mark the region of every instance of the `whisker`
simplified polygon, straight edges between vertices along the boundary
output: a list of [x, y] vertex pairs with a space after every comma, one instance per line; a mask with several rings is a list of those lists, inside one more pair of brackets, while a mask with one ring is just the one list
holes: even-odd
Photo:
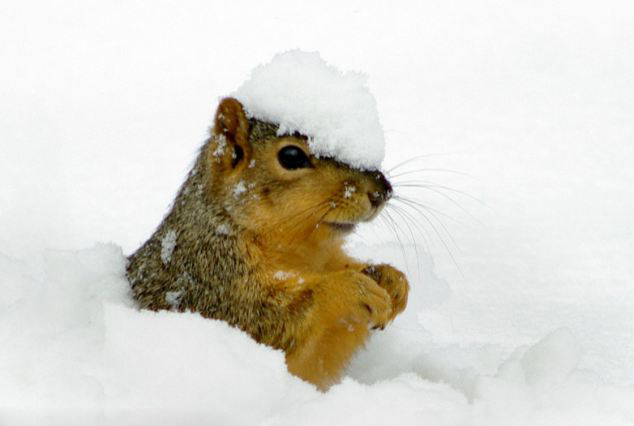
[[[306, 236], [306, 238], [310, 237], [321, 224], [324, 218], [329, 212], [334, 209], [328, 204], [326, 204], [317, 209], [310, 213], [315, 213], [319, 214], [320, 211], [325, 208], [324, 212], [317, 221], [315, 225]], [[299, 233], [292, 233], [289, 242], [292, 245], [296, 240], [296, 238]], [[296, 228], [302, 225], [303, 220], [294, 227]]]
[[439, 172], [455, 174], [472, 178], [474, 178], [474, 176], [470, 174], [456, 170], [439, 168], [423, 168], [421, 169], [416, 169], [403, 172], [393, 175], [389, 174], [389, 172], [386, 172], [390, 179], [392, 179], [403, 176], [408, 175], [419, 173], [432, 172]]
[[413, 157], [401, 162], [394, 166], [384, 172], [386, 174], [388, 174], [396, 169], [401, 167], [414, 161], [417, 161], [424, 158], [427, 158], [439, 156], [450, 155], [449, 153], [438, 153], [434, 154], [428, 154], [420, 155]]
[[394, 220], [386, 209], [383, 210], [387, 221], [390, 225], [392, 231], [398, 242], [401, 249], [401, 252], [406, 268], [408, 264], [404, 246], [401, 239], [400, 238], [397, 230], [398, 228]]
[[[463, 275], [462, 270], [456, 260], [453, 252], [443, 237], [441, 233], [433, 222], [425, 213], [414, 204], [409, 204], [406, 202], [411, 200], [398, 199], [394, 199], [402, 202], [412, 208], [420, 214], [423, 218], [432, 228], [434, 232], [449, 255], [459, 272]], [[455, 241], [453, 237], [444, 224], [433, 212], [429, 210], [427, 206], [421, 205], [438, 223], [444, 231], [456, 248], [459, 250], [459, 247]]]
[[391, 206], [394, 212], [399, 215], [405, 224], [408, 229], [410, 233], [412, 244], [414, 248], [416, 259], [417, 266], [417, 270], [420, 277], [422, 272], [420, 264], [420, 255], [414, 234], [412, 229], [406, 216], [403, 216], [402, 209], [396, 208], [396, 206]]
[[[412, 219], [412, 225], [416, 228], [420, 235], [423, 241], [423, 248], [429, 252], [431, 247], [429, 244], [430, 242], [429, 236], [425, 229], [413, 219], [413, 217], [410, 213], [410, 216]], [[404, 219], [402, 215], [405, 214], [409, 214], [403, 207], [394, 204], [390, 204], [386, 207], [395, 211], [399, 211], [401, 213], [400, 217]], [[417, 240], [413, 239], [414, 244], [417, 244]]]
[[432, 190], [432, 188], [437, 191], [441, 189], [461, 195], [466, 197], [482, 205], [486, 205], [482, 200], [464, 191], [442, 185], [434, 184], [430, 182], [426, 181], [406, 181], [402, 182], [391, 182], [392, 186], [395, 188], [401, 187], [420, 188]]
[[[428, 205], [427, 201], [418, 200], [409, 196], [403, 196], [402, 191], [410, 192], [414, 189], [429, 191], [425, 194], [431, 194], [432, 200], [446, 200], [454, 206], [451, 210], [457, 208], [472, 220], [481, 224], [479, 220], [465, 208], [464, 198], [475, 201], [481, 205], [486, 205], [482, 200], [466, 192], [457, 189], [427, 181], [428, 176], [432, 173], [448, 173], [469, 178], [475, 178], [470, 174], [462, 171], [439, 167], [417, 167], [425, 164], [420, 160], [430, 157], [430, 155], [421, 155], [403, 161], [388, 169], [385, 173], [396, 192], [391, 199], [395, 202], [387, 206], [386, 214], [398, 217], [401, 230], [414, 241], [415, 251], [417, 247], [416, 241], [417, 235], [421, 236], [424, 243], [439, 242], [461, 275], [464, 275], [455, 255], [461, 250], [447, 225], [447, 220], [461, 225], [465, 225], [461, 220], [433, 205]], [[394, 218], [390, 216], [391, 222], [396, 222]], [[421, 254], [416, 252], [417, 260]], [[446, 208], [447, 202], [442, 203]]]
[[417, 206], [426, 210], [431, 214], [435, 213], [444, 217], [460, 225], [466, 226], [466, 224], [438, 209], [428, 205], [422, 203], [414, 199], [406, 198], [402, 196], [393, 196], [393, 200], [411, 204]]
[[[266, 232], [262, 235], [268, 236], [273, 233], [277, 233], [281, 231], [286, 232], [292, 235], [299, 228], [301, 228], [305, 220], [316, 213], [319, 214], [322, 208], [330, 208], [329, 199], [315, 204], [304, 209], [299, 212], [294, 212], [288, 215], [285, 215], [279, 220], [270, 225], [269, 231]], [[291, 238], [289, 242], [293, 242], [295, 238]]]
[[[284, 224], [263, 234], [266, 237], [275, 232], [283, 232], [289, 236], [284, 247], [267, 247], [268, 254], [272, 256], [278, 255], [284, 257], [288, 255], [288, 249], [294, 245], [298, 237], [304, 233], [300, 232], [295, 232], [300, 228], [307, 217], [315, 214], [320, 215], [319, 223], [332, 208], [328, 202], [323, 202], [313, 206], [315, 209], [304, 209], [304, 214], [300, 215], [293, 214], [293, 217], [298, 220]], [[315, 231], [316, 227], [315, 227], [304, 237], [308, 238]], [[323, 209], [327, 210], [322, 215], [321, 212]]]
[[[464, 213], [472, 220], [483, 226], [484, 224], [476, 217], [464, 207], [456, 200], [443, 192], [432, 187], [426, 186], [418, 186], [421, 188], [433, 192], [446, 199], [454, 205]], [[413, 202], [417, 201], [414, 199], [409, 199]], [[452, 220], [456, 221], [455, 219]]]
[[[419, 209], [423, 209], [426, 211], [440, 224], [443, 229], [451, 239], [453, 241], [451, 234], [447, 229], [444, 224], [435, 214], [435, 212], [449, 219], [454, 221], [459, 224], [463, 224], [462, 223], [440, 211], [432, 207], [428, 206], [416, 201], [401, 197], [395, 198], [395, 201], [399, 201], [407, 205], [416, 211], [422, 214], [424, 213]], [[453, 243], [458, 247], [457, 244]]]
[[301, 215], [308, 214], [312, 213], [314, 209], [318, 208], [330, 202], [329, 198], [310, 206], [298, 212], [294, 212], [291, 214], [284, 216], [277, 221], [272, 224], [273, 227], [276, 227], [282, 224], [288, 223], [289, 219], [299, 217], [304, 217]]

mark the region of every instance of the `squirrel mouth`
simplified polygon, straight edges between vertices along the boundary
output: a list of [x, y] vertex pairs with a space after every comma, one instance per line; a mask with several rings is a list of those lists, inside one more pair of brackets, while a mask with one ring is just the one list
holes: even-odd
[[340, 232], [350, 232], [355, 228], [356, 224], [357, 223], [345, 222], [326, 222], [327, 225], [333, 229]]

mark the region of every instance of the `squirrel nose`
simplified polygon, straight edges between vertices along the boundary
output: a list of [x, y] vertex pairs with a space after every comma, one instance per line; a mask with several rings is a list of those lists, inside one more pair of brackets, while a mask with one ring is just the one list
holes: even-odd
[[393, 191], [392, 186], [386, 178], [383, 173], [377, 171], [372, 173], [377, 186], [376, 190], [368, 191], [368, 197], [371, 204], [374, 208], [377, 208], [390, 199], [392, 195]]

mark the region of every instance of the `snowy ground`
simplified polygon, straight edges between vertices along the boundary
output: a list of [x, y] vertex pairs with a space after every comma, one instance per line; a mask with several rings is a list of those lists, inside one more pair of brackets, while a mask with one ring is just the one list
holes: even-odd
[[[431, 2], [419, 4], [357, 1], [338, 4], [180, 2], [176, 4], [132, 2], [12, 2], [0, 5], [0, 286], [0, 425], [45, 424], [247, 424], [634, 425], [634, 144], [634, 8], [629, 1]], [[367, 72], [386, 134], [386, 169], [415, 156], [424, 156], [395, 170], [420, 172], [393, 178], [403, 183], [424, 181], [452, 189], [400, 187], [402, 192], [432, 206], [442, 225], [410, 209], [421, 229], [401, 224], [400, 243], [380, 221], [355, 234], [350, 249], [361, 257], [390, 261], [408, 272], [413, 286], [409, 309], [354, 360], [343, 383], [324, 395], [286, 373], [282, 356], [222, 324], [192, 315], [140, 312], [132, 306], [123, 274], [124, 256], [140, 244], [158, 224], [205, 135], [218, 98], [235, 90], [247, 77], [250, 69], [284, 49], [316, 50], [339, 67]]]

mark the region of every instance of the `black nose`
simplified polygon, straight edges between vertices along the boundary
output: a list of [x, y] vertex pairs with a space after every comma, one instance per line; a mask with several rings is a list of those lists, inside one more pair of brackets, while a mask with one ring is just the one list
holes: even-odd
[[392, 187], [388, 180], [386, 178], [383, 173], [376, 171], [371, 173], [377, 185], [376, 189], [368, 192], [368, 197], [372, 206], [375, 208], [381, 207], [380, 206], [391, 198], [393, 192]]

